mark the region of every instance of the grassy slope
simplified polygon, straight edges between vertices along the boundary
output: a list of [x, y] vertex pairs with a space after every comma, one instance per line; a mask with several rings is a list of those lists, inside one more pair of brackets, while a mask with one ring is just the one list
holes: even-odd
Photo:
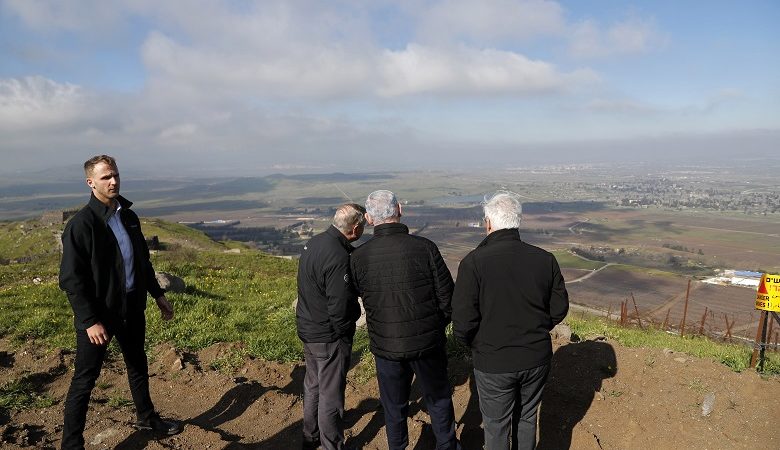
[[10, 222], [0, 222], [0, 259], [16, 259], [27, 256], [36, 255], [41, 255], [49, 253], [57, 253], [57, 242], [61, 229], [60, 227], [54, 227], [41, 224], [39, 220], [26, 220], [28, 221]]
[[[188, 287], [185, 293], [168, 295], [176, 307], [176, 319], [163, 324], [151, 299], [147, 311], [149, 345], [167, 341], [180, 348], [197, 350], [218, 342], [242, 342], [244, 347], [219, 364], [219, 368], [236, 366], [246, 354], [269, 360], [293, 361], [302, 359], [302, 347], [296, 335], [294, 313], [291, 305], [296, 296], [296, 261], [274, 257], [249, 249], [242, 249], [240, 253], [225, 253], [223, 244], [213, 242], [201, 233], [182, 226], [151, 219], [144, 219], [144, 231], [147, 236], [157, 235], [170, 249], [152, 255], [154, 268], [182, 277]], [[24, 233], [20, 223], [4, 223], [5, 232], [0, 235], [0, 249], [12, 249], [16, 258], [27, 252], [41, 256], [27, 263], [0, 266], [0, 335], [19, 341], [35, 339], [52, 347], [75, 347], [70, 307], [65, 296], [57, 287], [58, 253], [52, 237], [61, 227], [34, 226], [25, 221]], [[595, 319], [576, 317], [568, 320], [579, 336], [604, 335], [628, 346], [665, 347], [699, 356], [718, 359], [736, 370], [745, 369], [751, 351], [745, 347], [724, 345], [700, 338], [683, 339], [660, 332], [626, 329]], [[364, 362], [358, 367], [365, 379], [373, 373], [366, 334], [362, 328], [356, 337], [355, 350], [364, 354]], [[772, 373], [780, 373], [780, 364], [773, 354], [766, 368]], [[450, 340], [450, 352], [463, 354], [465, 349]], [[41, 278], [38, 284], [32, 278]]]

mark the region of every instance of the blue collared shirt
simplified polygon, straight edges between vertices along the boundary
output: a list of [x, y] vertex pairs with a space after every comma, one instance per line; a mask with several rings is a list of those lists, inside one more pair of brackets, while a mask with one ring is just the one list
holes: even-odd
[[117, 202], [117, 209], [108, 220], [108, 224], [117, 240], [123, 259], [125, 275], [125, 283], [126, 291], [129, 292], [134, 289], [134, 257], [132, 243], [128, 234], [120, 218], [121, 205]]

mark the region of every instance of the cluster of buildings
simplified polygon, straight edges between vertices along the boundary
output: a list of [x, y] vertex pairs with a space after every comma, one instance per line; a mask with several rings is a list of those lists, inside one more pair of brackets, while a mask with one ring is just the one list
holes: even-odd
[[757, 289], [762, 275], [762, 272], [748, 271], [744, 271], [728, 269], [723, 271], [720, 275], [702, 280], [702, 282], [720, 285], [730, 285], [744, 287], [753, 289]]

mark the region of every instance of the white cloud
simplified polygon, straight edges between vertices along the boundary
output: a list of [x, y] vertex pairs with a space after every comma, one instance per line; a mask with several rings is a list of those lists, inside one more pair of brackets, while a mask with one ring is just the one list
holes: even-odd
[[466, 41], [477, 42], [495, 42], [523, 40], [540, 36], [563, 34], [566, 27], [563, 9], [557, 2], [542, 0], [446, 0], [432, 3], [429, 8], [421, 11], [418, 26], [418, 35], [426, 42]]
[[576, 58], [601, 58], [619, 55], [628, 55], [649, 52], [666, 44], [667, 38], [657, 28], [652, 20], [644, 20], [637, 18], [631, 18], [621, 22], [617, 23], [607, 28], [603, 28], [593, 20], [585, 20], [572, 27], [569, 50], [570, 54]]
[[644, 103], [634, 99], [616, 98], [600, 98], [592, 99], [584, 105], [584, 110], [601, 113], [612, 114], [625, 117], [624, 115], [645, 115], [658, 114], [664, 112], [661, 108]]
[[58, 83], [40, 76], [30, 76], [21, 78], [0, 79], [0, 129], [19, 131], [29, 129], [43, 128], [75, 122], [90, 114], [84, 92], [81, 87], [68, 83]]
[[432, 93], [463, 94], [528, 93], [562, 90], [572, 85], [594, 82], [599, 78], [591, 71], [583, 69], [569, 73], [561, 73], [552, 64], [541, 61], [533, 61], [520, 54], [493, 49], [481, 50], [465, 48], [450, 52], [443, 51], [439, 49], [417, 45], [409, 45], [405, 50], [396, 52], [388, 51], [383, 55], [382, 67], [380, 71], [383, 82], [378, 91], [380, 95], [391, 96]]
[[199, 132], [199, 128], [196, 124], [190, 123], [184, 123], [165, 128], [159, 133], [159, 137], [164, 141], [177, 142], [188, 142]]
[[200, 47], [185, 46], [159, 33], [154, 33], [145, 42], [142, 51], [144, 63], [158, 82], [168, 80], [182, 88], [189, 87], [203, 94], [225, 93], [279, 97], [291, 97], [357, 95], [363, 93], [365, 85], [371, 74], [370, 59], [340, 47], [330, 47], [314, 43], [289, 49], [289, 53], [264, 53], [236, 47], [212, 49]]
[[[501, 141], [510, 146], [531, 140], [552, 141], [561, 137], [561, 123], [572, 137], [656, 133], [673, 126], [688, 127], [698, 118], [741, 99], [729, 91], [698, 102], [693, 93], [686, 101], [698, 107], [663, 104], [664, 99], [629, 88], [623, 93], [588, 64], [574, 65], [563, 54], [567, 48], [575, 61], [648, 53], [665, 44], [664, 34], [651, 19], [633, 17], [617, 23], [573, 22], [558, 2], [535, 0], [354, 1], [268, 0], [257, 2], [216, 2], [208, 0], [142, 0], [110, 1], [0, 0], [4, 13], [11, 12], [32, 29], [30, 42], [63, 52], [59, 62], [46, 55], [38, 66], [53, 74], [68, 61], [72, 66], [84, 62], [84, 71], [70, 71], [83, 87], [64, 82], [67, 78], [28, 77], [0, 80], [0, 152], [14, 151], [22, 157], [43, 150], [115, 149], [175, 161], [247, 161], [278, 164], [330, 162], [333, 156], [366, 160], [366, 150], [380, 150], [370, 160], [395, 159], [394, 149], [404, 148], [410, 161], [437, 144], [443, 149], [455, 140], [465, 153], [471, 142], [481, 139]], [[90, 71], [91, 55], [74, 61], [67, 52], [101, 55], [115, 43], [142, 42], [135, 55], [116, 54], [117, 67], [139, 63], [144, 67], [130, 67], [143, 75], [137, 90], [123, 94], [90, 89], [88, 71], [101, 86], [112, 86], [103, 71]], [[97, 53], [95, 36], [107, 36]], [[718, 115], [716, 125], [732, 123]], [[747, 119], [733, 126], [753, 125]]]
[[74, 31], [83, 31], [91, 29], [98, 29], [106, 32], [124, 19], [120, 16], [125, 8], [113, 1], [95, 0], [74, 0], [70, 1], [48, 0], [4, 0], [1, 6], [3, 10], [8, 11], [16, 15], [31, 28], [43, 31], [61, 30]]

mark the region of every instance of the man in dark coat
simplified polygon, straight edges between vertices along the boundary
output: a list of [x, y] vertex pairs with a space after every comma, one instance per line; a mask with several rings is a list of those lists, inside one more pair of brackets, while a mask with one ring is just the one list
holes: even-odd
[[179, 422], [163, 420], [155, 411], [149, 394], [148, 365], [144, 348], [145, 334], [145, 312], [147, 292], [155, 299], [164, 320], [173, 318], [173, 308], [157, 281], [149, 257], [149, 252], [136, 214], [130, 210], [131, 203], [119, 195], [120, 179], [116, 161], [111, 156], [99, 155], [84, 163], [87, 184], [91, 190], [90, 202], [68, 222], [62, 236], [63, 252], [59, 277], [60, 288], [65, 291], [73, 309], [76, 332], [76, 345], [75, 370], [65, 404], [62, 449], [84, 449], [83, 435], [90, 396], [101, 370], [108, 342], [115, 336], [120, 346], [127, 368], [128, 379], [137, 417], [136, 428], [172, 435], [182, 431]]
[[344, 204], [337, 209], [330, 227], [325, 231], [315, 236], [304, 246], [299, 262], [298, 279], [298, 300], [296, 308], [296, 319], [298, 336], [303, 342], [306, 367], [304, 389], [303, 449], [317, 449], [320, 445], [326, 450], [341, 450], [345, 448], [343, 416], [344, 412], [346, 377], [349, 367], [356, 320], [360, 317], [360, 307], [351, 282], [349, 260], [353, 248], [350, 243], [360, 238], [365, 227], [364, 208], [356, 204]]
[[445, 328], [450, 321], [453, 281], [436, 245], [428, 239], [410, 234], [406, 225], [400, 223], [401, 208], [395, 195], [391, 191], [381, 190], [370, 194], [366, 200], [367, 220], [374, 228], [373, 237], [354, 251], [351, 260], [354, 282], [362, 298], [366, 311], [370, 348], [375, 357], [380, 397], [384, 412], [389, 450], [404, 450], [408, 444], [407, 418], [412, 377], [416, 376], [430, 415], [438, 450], [453, 450], [461, 448], [455, 437], [454, 412], [447, 372], [447, 364]]
[[453, 334], [471, 348], [485, 436], [485, 448], [490, 450], [533, 449], [536, 445], [536, 423], [537, 409], [550, 368], [552, 353], [550, 330], [567, 316], [568, 296], [558, 263], [551, 253], [523, 242], [519, 235], [521, 205], [516, 194], [500, 191], [484, 204], [487, 237], [460, 262], [453, 300]]

